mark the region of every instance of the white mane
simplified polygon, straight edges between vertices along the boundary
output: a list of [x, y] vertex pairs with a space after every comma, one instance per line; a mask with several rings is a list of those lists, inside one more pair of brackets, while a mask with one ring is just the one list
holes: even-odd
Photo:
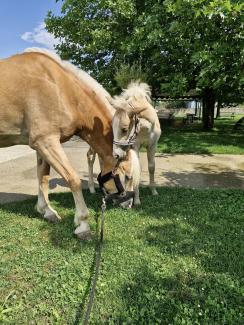
[[151, 103], [151, 90], [149, 85], [145, 83], [139, 82], [141, 81], [132, 81], [128, 86], [127, 88], [123, 90], [121, 94], [113, 97], [113, 106], [118, 107], [125, 107], [127, 102], [134, 99], [139, 100], [145, 100]]
[[44, 54], [50, 57], [58, 63], [65, 69], [71, 72], [80, 80], [91, 87], [98, 96], [103, 99], [112, 114], [114, 114], [114, 110], [108, 101], [112, 99], [111, 98], [110, 94], [105, 90], [101, 84], [100, 84], [94, 79], [86, 72], [83, 70], [78, 68], [70, 62], [62, 60], [57, 54], [50, 50], [41, 48], [34, 47], [32, 48], [28, 48], [23, 52], [35, 52]]
[[123, 91], [121, 94], [122, 95], [117, 96], [117, 98], [122, 98], [127, 100], [132, 97], [146, 97], [147, 101], [150, 102], [151, 102], [151, 90], [149, 85], [138, 80], [136, 81], [132, 81], [125, 90], [124, 88]]

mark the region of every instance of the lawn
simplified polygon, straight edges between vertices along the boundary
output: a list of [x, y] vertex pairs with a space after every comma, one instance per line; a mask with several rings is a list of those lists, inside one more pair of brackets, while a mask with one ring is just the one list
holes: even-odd
[[208, 132], [202, 130], [202, 121], [196, 121], [192, 124], [188, 124], [184, 125], [179, 123], [183, 119], [176, 120], [177, 126], [168, 127], [168, 126], [161, 125], [162, 129], [162, 134], [158, 146], [158, 152], [163, 153], [177, 153], [210, 154], [244, 154], [244, 134], [243, 130], [237, 131], [233, 131], [233, 127], [235, 123], [241, 116], [236, 116], [234, 120], [226, 118], [222, 118], [215, 120], [215, 125], [213, 130]]
[[[152, 197], [147, 189], [142, 189], [142, 206], [131, 210], [108, 207], [105, 224], [105, 238], [101, 273], [98, 283], [95, 303], [91, 317], [91, 324], [215, 324], [243, 324], [243, 275], [244, 268], [243, 241], [244, 199], [242, 190], [203, 190], [176, 188], [160, 188], [158, 197]], [[33, 200], [2, 205], [0, 211], [0, 324], [79, 324], [83, 314], [83, 309], [90, 283], [96, 237], [95, 211], [100, 198], [98, 194], [94, 196], [85, 192], [85, 199], [90, 209], [93, 240], [84, 244], [73, 236], [73, 202], [71, 193], [51, 195], [51, 201], [63, 217], [63, 221], [56, 225], [50, 224], [41, 219], [33, 210], [35, 202]]]

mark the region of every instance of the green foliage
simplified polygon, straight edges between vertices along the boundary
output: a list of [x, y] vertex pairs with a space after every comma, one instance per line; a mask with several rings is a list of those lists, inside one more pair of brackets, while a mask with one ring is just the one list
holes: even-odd
[[[97, 1], [79, 0], [81, 1], [71, 0], [63, 1], [62, 16], [56, 17], [50, 12], [46, 20], [48, 30], [54, 33], [55, 37], [62, 37], [62, 43], [57, 47], [63, 58], [70, 59], [76, 64], [93, 73], [96, 78], [101, 81], [109, 87], [114, 85], [114, 79], [111, 77], [115, 75], [116, 69], [122, 64], [125, 50], [125, 39], [129, 40], [131, 28], [131, 21], [135, 17], [134, 3], [130, 0], [123, 0], [113, 1], [109, 0]], [[134, 60], [126, 60], [129, 64], [134, 62]]]
[[[95, 302], [91, 317], [91, 324], [209, 324], [213, 325], [226, 324], [242, 324], [243, 273], [243, 191], [239, 190], [197, 190], [178, 188], [160, 188], [158, 197], [152, 197], [148, 189], [142, 189], [142, 206], [129, 210], [107, 207], [105, 226], [105, 239], [102, 257], [102, 266], [97, 287]], [[34, 211], [34, 200], [8, 204], [0, 206], [0, 241], [1, 245], [0, 288], [0, 324], [79, 324], [78, 320], [89, 289], [91, 270], [96, 242], [96, 225], [94, 217], [90, 218], [93, 234], [93, 241], [83, 244], [72, 235], [74, 210], [72, 195], [67, 193], [51, 195], [51, 202], [63, 216], [62, 222], [56, 225], [48, 223], [39, 217]], [[101, 199], [100, 195], [91, 195], [85, 192], [85, 198], [93, 216]]]
[[62, 43], [57, 47], [62, 56], [71, 60], [78, 65], [91, 72], [110, 91], [115, 89], [115, 77], [117, 68], [124, 64], [131, 66], [139, 61], [143, 72], [147, 72], [147, 79], [152, 88], [154, 93], [163, 91], [174, 97], [181, 95], [195, 88], [201, 95], [203, 99], [203, 126], [206, 131], [213, 128], [214, 105], [216, 101], [223, 103], [238, 103], [244, 100], [244, 83], [243, 11], [244, 5], [242, 0], [191, 0], [159, 0], [155, 1], [121, 0], [116, 1], [108, 0], [99, 1], [95, 0], [63, 0], [63, 16], [56, 17], [50, 13], [46, 19], [47, 29], [62, 39]]
[[139, 80], [146, 83], [148, 78], [146, 73], [142, 71], [140, 64], [136, 63], [138, 64], [133, 64], [132, 66], [125, 64], [121, 65], [120, 69], [117, 70], [115, 76], [115, 80], [117, 84], [120, 89], [126, 88], [131, 81], [134, 80]]
[[109, 88], [115, 85], [115, 76], [119, 65], [123, 72], [126, 65], [132, 67], [139, 61], [142, 71], [147, 71], [147, 79], [154, 89], [166, 91], [175, 96], [181, 94], [190, 89], [197, 88], [202, 91], [206, 88], [213, 89], [216, 97], [226, 102], [243, 98], [243, 46], [242, 14], [243, 6], [243, 1], [220, 0], [197, 0], [193, 1], [185, 0], [146, 1], [130, 0], [105, 0], [101, 1], [75, 0], [64, 0], [62, 13], [59, 17], [49, 13], [46, 21], [48, 30], [63, 40], [57, 48], [64, 58], [72, 60], [76, 64], [93, 73], [94, 76]]
[[[188, 79], [188, 84], [203, 91], [207, 88], [213, 89], [216, 97], [223, 101], [243, 98], [243, 70], [239, 68], [243, 65], [243, 45], [241, 40], [243, 36], [242, 23], [241, 24], [242, 16], [243, 2], [226, 0], [216, 1], [211, 1], [165, 0], [165, 6], [168, 17], [169, 28], [166, 32], [168, 39], [165, 43], [165, 50], [167, 51], [166, 62], [174, 62], [176, 70], [180, 71]], [[176, 72], [172, 71], [171, 76], [168, 77], [173, 80]], [[173, 81], [169, 81], [171, 85]]]
[[170, 82], [161, 83], [161, 91], [163, 94], [172, 95], [175, 97], [180, 96], [185, 93], [187, 92], [188, 82], [187, 84], [187, 79], [182, 73], [178, 73], [173, 76]]

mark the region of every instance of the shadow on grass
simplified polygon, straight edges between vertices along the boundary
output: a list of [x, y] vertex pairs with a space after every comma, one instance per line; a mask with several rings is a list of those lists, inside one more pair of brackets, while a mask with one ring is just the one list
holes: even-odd
[[125, 306], [121, 312], [110, 315], [110, 322], [125, 323], [130, 319], [132, 324], [232, 324], [241, 324], [241, 319], [240, 315], [241, 311], [242, 296], [234, 286], [223, 278], [216, 278], [214, 274], [199, 274], [191, 271], [171, 270], [170, 274], [161, 275], [150, 268], [150, 264], [145, 261], [135, 272], [135, 276], [130, 281], [125, 283], [121, 291], [121, 295]]
[[[244, 216], [243, 205], [243, 191], [219, 190], [203, 190], [159, 188], [160, 197], [149, 200], [150, 195], [148, 190], [142, 190], [142, 206], [136, 209], [141, 216], [144, 223], [148, 217], [151, 223], [141, 231], [137, 238], [142, 241], [142, 247], [146, 245], [162, 255], [162, 263], [158, 263], [158, 268], [154, 263], [153, 254], [143, 259], [134, 276], [125, 283], [120, 294], [126, 307], [118, 313], [111, 314], [109, 320], [121, 323], [132, 320], [131, 324], [180, 324], [184, 323], [195, 324], [241, 324], [241, 312], [243, 301], [240, 285], [244, 267], [242, 255], [243, 251], [242, 230], [240, 226]], [[175, 265], [175, 269], [168, 270], [168, 265]], [[165, 257], [170, 263], [164, 266]]]
[[[62, 219], [59, 223], [51, 223], [43, 219], [43, 217], [36, 211], [35, 206], [37, 201], [37, 197], [23, 201], [17, 202], [13, 202], [0, 205], [0, 210], [15, 214], [23, 217], [27, 219], [36, 219], [40, 220], [39, 229], [43, 231], [47, 231], [50, 239], [53, 245], [61, 249], [72, 249], [72, 253], [79, 252], [79, 245], [73, 249], [72, 239], [76, 238], [74, 234], [75, 229], [74, 224], [75, 206], [72, 193], [68, 192], [63, 193], [53, 193], [49, 195], [50, 202], [52, 207], [57, 210]], [[88, 190], [84, 190], [83, 193], [85, 201], [90, 212], [89, 224], [90, 224], [93, 237], [93, 241], [83, 242], [77, 240], [82, 246], [93, 246], [96, 239], [96, 221], [95, 219], [96, 211], [100, 211], [101, 201], [102, 197], [100, 193], [90, 194]], [[113, 208], [112, 204], [108, 204], [107, 209], [109, 210]]]
[[[242, 256], [244, 248], [242, 238], [243, 230], [240, 226], [244, 216], [243, 203], [243, 190], [196, 190], [180, 188], [160, 188], [159, 192], [162, 199], [160, 200], [153, 198], [150, 203], [144, 204], [142, 199], [142, 206], [136, 210], [143, 216], [157, 219], [163, 222], [160, 224], [148, 226], [139, 238], [145, 242], [150, 246], [158, 246], [162, 252], [171, 256], [190, 256], [198, 259], [206, 271], [230, 274], [234, 276], [241, 274], [244, 267]], [[144, 198], [149, 195], [148, 192], [144, 191]]]
[[[0, 205], [1, 218], [0, 223], [4, 223], [9, 232], [10, 237], [9, 240], [14, 245], [19, 245], [18, 239], [15, 241], [16, 229], [17, 228], [22, 242], [24, 242], [23, 238], [27, 232], [30, 238], [26, 240], [29, 244], [28, 249], [32, 250], [33, 258], [28, 258], [27, 262], [23, 263], [24, 267], [28, 267], [29, 263], [33, 265], [33, 269], [36, 273], [38, 278], [38, 272], [34, 261], [35, 255], [39, 256], [38, 251], [40, 249], [49, 251], [43, 254], [48, 254], [50, 250], [54, 252], [54, 256], [50, 256], [50, 266], [53, 263], [60, 263], [56, 256], [61, 256], [66, 265], [56, 266], [56, 271], [60, 267], [62, 272], [55, 276], [54, 267], [43, 272], [51, 272], [50, 277], [64, 276], [64, 269], [69, 266], [67, 261], [72, 262], [74, 258], [78, 259], [82, 267], [82, 259], [89, 260], [87, 254], [91, 255], [87, 275], [87, 279], [81, 289], [79, 290], [80, 298], [77, 297], [75, 309], [73, 304], [73, 320], [72, 324], [80, 324], [80, 319], [83, 317], [84, 311], [94, 272], [96, 254], [95, 254], [98, 243], [98, 223], [93, 212], [90, 219], [93, 229], [94, 235], [92, 240], [88, 242], [82, 242], [73, 235], [74, 226], [73, 228], [73, 198], [71, 193], [50, 194], [50, 200], [53, 206], [59, 210], [64, 216], [63, 220], [57, 224], [52, 224], [42, 219], [34, 208], [37, 199], [28, 200], [9, 204]], [[85, 198], [92, 209], [96, 209], [96, 202], [90, 198], [88, 199], [89, 194], [85, 192]], [[84, 278], [84, 270], [80, 270], [81, 277], [78, 278], [80, 284]], [[73, 283], [72, 287], [70, 288], [71, 294], [77, 289], [77, 285]], [[70, 282], [71, 276], [65, 275], [65, 284]], [[78, 272], [75, 268], [70, 267], [70, 274]], [[68, 309], [64, 314], [71, 314], [71, 309]], [[7, 217], [5, 220], [4, 212], [8, 212]], [[50, 309], [50, 319], [52, 316], [52, 309]], [[49, 291], [52, 285], [46, 286]], [[85, 268], [88, 262], [84, 261]], [[59, 293], [65, 288], [62, 286]], [[40, 251], [40, 257], [44, 252]], [[8, 238], [5, 236], [7, 243]], [[49, 261], [44, 263], [45, 266]], [[69, 255], [71, 258], [69, 261]]]
[[[142, 247], [150, 250], [147, 255], [139, 258], [131, 277], [117, 273], [117, 277], [124, 276], [123, 285], [118, 290], [125, 307], [115, 311], [108, 318], [116, 323], [147, 324], [151, 323], [170, 324], [194, 323], [205, 324], [239, 324], [240, 316], [241, 296], [238, 290], [241, 276], [244, 268], [241, 256], [243, 249], [241, 224], [243, 216], [243, 190], [197, 190], [181, 188], [159, 188], [159, 197], [152, 197], [148, 188], [141, 188], [141, 195], [142, 206], [134, 208], [135, 214], [140, 216], [141, 223], [139, 228], [135, 227], [135, 242], [140, 240]], [[92, 217], [90, 221], [95, 236], [92, 242], [83, 244], [73, 239], [73, 223], [74, 207], [73, 198], [71, 193], [50, 194], [52, 205], [65, 215], [61, 223], [53, 225], [41, 220], [40, 225], [41, 229], [46, 230], [54, 246], [64, 250], [79, 254], [81, 245], [89, 245], [95, 248], [95, 238], [97, 233], [96, 220]], [[34, 209], [35, 200], [21, 202], [2, 205], [1, 210], [22, 216], [26, 218], [34, 218], [38, 216]], [[93, 216], [100, 203], [101, 198], [100, 194], [90, 195], [88, 191], [84, 191], [85, 200]], [[84, 305], [91, 279], [90, 277], [80, 305], [75, 316], [78, 321], [83, 313]], [[122, 222], [127, 224], [133, 213], [124, 214]], [[156, 265], [153, 257], [154, 248], [157, 254]], [[110, 245], [116, 246], [118, 244], [114, 238]], [[115, 263], [124, 263], [123, 259]], [[162, 264], [169, 260], [169, 265]], [[187, 260], [193, 265], [188, 265]]]

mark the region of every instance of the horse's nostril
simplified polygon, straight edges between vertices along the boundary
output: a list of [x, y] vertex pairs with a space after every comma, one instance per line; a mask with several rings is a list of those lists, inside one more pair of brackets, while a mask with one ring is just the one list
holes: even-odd
[[114, 154], [114, 158], [117, 159], [119, 159], [119, 155], [118, 154]]

